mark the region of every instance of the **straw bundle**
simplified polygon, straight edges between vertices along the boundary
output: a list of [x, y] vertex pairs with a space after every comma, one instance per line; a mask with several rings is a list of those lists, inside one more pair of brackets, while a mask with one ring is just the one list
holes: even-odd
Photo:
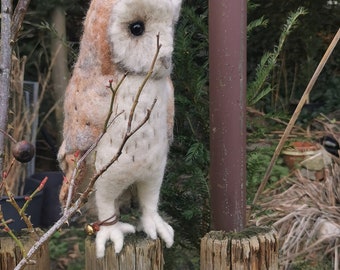
[[[322, 260], [325, 256], [331, 256], [334, 260], [334, 269], [339, 269], [338, 247], [340, 243], [340, 164], [339, 159], [332, 156], [332, 162], [324, 168], [325, 178], [321, 181], [314, 181], [304, 176], [302, 170], [295, 170], [291, 175], [275, 184], [275, 186], [265, 191], [259, 204], [261, 211], [255, 213], [256, 218], [251, 221], [259, 225], [273, 225], [279, 234], [281, 255], [280, 256], [280, 264], [283, 269], [288, 269], [291, 262], [299, 258], [303, 258], [305, 260], [318, 261]], [[322, 153], [326, 161], [331, 156], [325, 151]]]
[[[15, 140], [19, 141], [25, 139], [30, 141], [31, 127], [32, 122], [37, 115], [30, 115], [30, 109], [25, 102], [25, 98], [23, 88], [25, 66], [26, 62], [26, 58], [19, 59], [13, 55], [12, 58], [11, 84], [10, 95], [8, 119], [8, 124], [7, 133], [11, 135]], [[9, 174], [7, 178], [7, 182], [10, 190], [15, 194], [22, 194], [22, 183], [20, 183], [26, 176], [26, 165], [18, 162], [14, 162]], [[8, 170], [9, 167], [13, 158], [12, 151], [13, 141], [8, 138], [6, 138], [5, 152], [6, 154], [4, 162], [4, 170]]]

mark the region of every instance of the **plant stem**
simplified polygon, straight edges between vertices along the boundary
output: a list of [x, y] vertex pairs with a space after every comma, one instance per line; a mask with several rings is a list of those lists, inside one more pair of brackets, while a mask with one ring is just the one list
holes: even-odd
[[288, 124], [276, 148], [273, 156], [268, 167], [264, 177], [256, 193], [252, 204], [255, 205], [264, 188], [268, 181], [275, 163], [290, 133], [293, 128], [296, 121], [301, 112], [302, 108], [306, 101], [315, 83], [329, 58], [338, 42], [340, 38], [340, 27], [337, 32], [325, 53], [315, 71], [302, 96]]
[[0, 208], [0, 217], [1, 224], [4, 228], [4, 232], [5, 230], [15, 242], [16, 244], [20, 249], [23, 256], [24, 257], [26, 256], [26, 252], [22, 243], [16, 236], [13, 232], [9, 227], [7, 224], [8, 222], [4, 219], [3, 214]]
[[130, 112], [128, 124], [129, 122], [129, 124], [127, 132], [129, 133], [131, 129], [132, 118], [133, 118], [136, 107], [139, 100], [140, 95], [146, 83], [152, 75], [156, 61], [158, 57], [159, 52], [161, 47], [161, 45], [159, 42], [159, 33], [157, 36], [157, 49], [155, 54], [150, 68], [139, 89], [135, 98], [131, 111]]
[[16, 41], [17, 36], [21, 27], [23, 20], [28, 8], [30, 1], [31, 0], [19, 0], [14, 11], [12, 22], [11, 31], [11, 39], [14, 41]]
[[14, 137], [13, 137], [4, 130], [0, 128], [0, 133], [1, 133], [9, 138], [13, 143], [17, 143], [17, 139], [16, 141]]
[[33, 226], [30, 220], [26, 215], [24, 211], [22, 211], [22, 210], [16, 201], [13, 193], [9, 191], [9, 190], [6, 183], [5, 184], [5, 189], [8, 197], [11, 204], [16, 210], [25, 223], [30, 233], [34, 231]]
[[112, 86], [112, 81], [109, 82], [109, 89], [111, 90], [112, 94], [110, 105], [109, 114], [108, 112], [107, 118], [105, 122], [103, 132], [105, 133], [108, 127], [109, 121], [113, 112], [113, 106], [115, 98], [115, 96], [118, 90], [125, 79], [127, 75], [127, 73], [125, 73], [121, 80], [118, 83], [115, 88], [114, 90]]
[[[1, 35], [0, 46], [1, 50], [0, 61], [0, 130], [7, 130], [8, 109], [8, 105], [10, 84], [11, 60], [12, 55], [11, 36], [11, 24], [12, 4], [12, 0], [1, 0]], [[3, 169], [4, 153], [4, 135], [0, 133], [0, 173]]]
[[19, 212], [20, 216], [25, 215], [25, 212], [29, 204], [36, 195], [39, 192], [43, 189], [48, 179], [48, 177], [45, 177], [41, 182], [41, 184], [34, 190], [32, 194], [31, 194], [26, 198], [26, 202], [25, 203]]

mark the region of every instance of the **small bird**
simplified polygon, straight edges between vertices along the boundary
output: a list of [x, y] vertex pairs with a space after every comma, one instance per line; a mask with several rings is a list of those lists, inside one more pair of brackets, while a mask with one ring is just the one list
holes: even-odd
[[324, 147], [326, 151], [333, 155], [337, 157], [339, 157], [339, 151], [340, 147], [339, 142], [334, 138], [335, 137], [331, 135], [327, 135], [320, 138], [320, 144]]

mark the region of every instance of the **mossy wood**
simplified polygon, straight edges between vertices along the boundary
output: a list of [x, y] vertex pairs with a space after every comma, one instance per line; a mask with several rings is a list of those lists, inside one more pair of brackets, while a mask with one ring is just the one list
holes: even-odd
[[154, 240], [149, 239], [144, 236], [134, 235], [125, 238], [124, 246], [122, 250], [119, 254], [116, 254], [112, 243], [107, 244], [104, 258], [98, 259], [96, 257], [95, 239], [92, 237], [87, 237], [85, 244], [85, 270], [94, 270], [92, 269], [101, 270], [146, 270], [144, 269], [153, 270], [162, 270], [164, 262], [163, 257], [163, 248], [160, 239]]
[[205, 235], [201, 240], [201, 256], [200, 263], [201, 265], [200, 270], [239, 270], [243, 269], [262, 270], [278, 270], [278, 251], [279, 245], [277, 235], [274, 229], [263, 227], [252, 227], [238, 233], [227, 233], [220, 231], [212, 231]]
[[[13, 270], [15, 267], [23, 257], [23, 255], [20, 249], [14, 240], [7, 234], [1, 232], [0, 239], [0, 270]], [[25, 270], [43, 270], [50, 269], [50, 259], [49, 255], [48, 242], [45, 242], [37, 251], [31, 259], [35, 261], [35, 264], [30, 264], [25, 267]], [[22, 243], [26, 252], [34, 245], [39, 237], [38, 234], [40, 233], [33, 233], [23, 232], [17, 236]]]

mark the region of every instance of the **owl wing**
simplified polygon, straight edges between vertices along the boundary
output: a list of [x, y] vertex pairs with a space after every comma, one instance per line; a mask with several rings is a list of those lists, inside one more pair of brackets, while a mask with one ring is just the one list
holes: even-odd
[[105, 120], [108, 112], [104, 109], [108, 99], [107, 96], [111, 93], [105, 88], [115, 72], [114, 67], [111, 61], [110, 48], [106, 36], [106, 31], [110, 13], [109, 7], [115, 2], [112, 0], [92, 0], [84, 22], [84, 33], [81, 40], [80, 50], [78, 58], [74, 68], [72, 77], [65, 92], [64, 107], [64, 111], [65, 115], [63, 133], [63, 142], [59, 150], [58, 156], [58, 160], [67, 180], [65, 182], [62, 188], [60, 195], [62, 202], [67, 195], [70, 179], [74, 169], [74, 153], [79, 150], [83, 153], [94, 143], [102, 131]]

